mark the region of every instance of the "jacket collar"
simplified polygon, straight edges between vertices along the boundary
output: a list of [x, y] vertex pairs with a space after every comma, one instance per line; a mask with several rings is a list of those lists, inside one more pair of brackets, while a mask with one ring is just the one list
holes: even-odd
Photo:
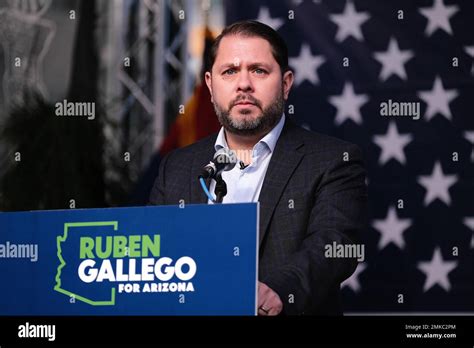
[[[286, 116], [285, 123], [277, 142], [268, 167], [259, 197], [260, 207], [259, 225], [260, 229], [259, 241], [261, 246], [264, 238], [267, 232], [268, 226], [276, 206], [291, 176], [304, 155], [302, 151], [297, 151], [304, 143], [303, 139], [297, 135], [298, 127]], [[196, 149], [192, 166], [190, 183], [191, 187], [191, 203], [202, 204], [207, 203], [207, 197], [203, 191], [197, 178], [201, 171], [202, 167], [212, 159], [215, 151], [214, 146], [217, 137], [217, 133], [203, 140], [200, 146]], [[206, 183], [209, 188], [210, 183], [209, 178]]]

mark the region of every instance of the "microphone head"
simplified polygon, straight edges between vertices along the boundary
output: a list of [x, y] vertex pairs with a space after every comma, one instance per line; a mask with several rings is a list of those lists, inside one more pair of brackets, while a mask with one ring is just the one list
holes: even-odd
[[218, 169], [217, 172], [228, 171], [233, 169], [237, 163], [237, 157], [234, 151], [233, 151], [229, 149], [221, 148], [214, 155], [214, 162], [215, 162]]
[[217, 169], [215, 165], [211, 160], [208, 164], [202, 168], [201, 172], [198, 177], [199, 179], [201, 178], [206, 179], [213, 176], [216, 172], [216, 168]]
[[221, 148], [215, 153], [212, 161], [208, 164], [202, 168], [201, 172], [197, 177], [205, 179], [210, 178], [214, 178], [220, 174], [224, 171], [228, 171], [233, 169], [237, 162], [237, 157], [232, 150], [228, 150]]

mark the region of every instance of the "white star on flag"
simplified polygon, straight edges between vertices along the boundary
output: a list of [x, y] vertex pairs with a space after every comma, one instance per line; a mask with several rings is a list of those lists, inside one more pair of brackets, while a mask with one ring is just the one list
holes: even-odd
[[458, 179], [457, 175], [444, 175], [441, 164], [438, 160], [434, 166], [432, 174], [428, 176], [420, 176], [418, 179], [418, 183], [424, 187], [427, 191], [425, 196], [424, 203], [425, 206], [429, 205], [431, 202], [438, 198], [446, 204], [450, 206], [451, 198], [449, 192], [449, 188], [456, 183]]
[[341, 288], [348, 286], [349, 287], [355, 292], [358, 292], [361, 288], [358, 277], [367, 267], [366, 263], [359, 263], [356, 269], [352, 275], [347, 279], [341, 283]]
[[432, 119], [438, 112], [449, 120], [451, 120], [451, 113], [449, 105], [453, 99], [454, 99], [458, 96], [458, 92], [455, 90], [445, 90], [443, 86], [441, 78], [438, 76], [435, 80], [432, 90], [427, 92], [418, 92], [419, 98], [423, 100], [427, 105], [427, 109], [425, 115], [428, 121]]
[[426, 278], [423, 290], [425, 292], [438, 283], [445, 291], [449, 291], [452, 287], [448, 278], [448, 274], [457, 267], [457, 261], [444, 261], [442, 257], [441, 250], [438, 246], [434, 252], [432, 259], [428, 262], [419, 262], [417, 268], [425, 274]]
[[452, 29], [450, 23], [450, 17], [459, 11], [459, 7], [455, 5], [445, 6], [442, 0], [434, 0], [433, 7], [429, 8], [423, 8], [419, 9], [420, 13], [428, 19], [427, 26], [425, 32], [427, 36], [432, 35], [437, 29], [441, 29], [452, 35], [453, 34]]
[[304, 123], [301, 125], [302, 127], [303, 128], [310, 131], [311, 129], [311, 128], [308, 123]]
[[[292, 0], [292, 3], [296, 6], [298, 6], [306, 0]], [[320, 4], [321, 2], [321, 0], [313, 0], [311, 1], [315, 4]]]
[[399, 46], [395, 38], [391, 38], [386, 52], [376, 52], [374, 55], [377, 60], [383, 65], [379, 78], [383, 81], [388, 79], [392, 75], [396, 75], [402, 79], [406, 80], [407, 76], [406, 71], [404, 65], [407, 61], [414, 57], [413, 51], [409, 50], [400, 50]]
[[346, 82], [344, 86], [342, 94], [338, 96], [333, 96], [329, 97], [330, 103], [337, 108], [337, 114], [335, 120], [335, 124], [340, 125], [348, 119], [352, 120], [357, 124], [362, 124], [362, 119], [360, 111], [361, 106], [366, 103], [369, 99], [367, 95], [361, 94], [355, 94], [353, 86], [350, 82]]
[[347, 1], [343, 14], [331, 14], [330, 19], [338, 25], [338, 31], [336, 35], [336, 41], [341, 42], [347, 38], [347, 37], [352, 36], [356, 39], [363, 41], [364, 39], [361, 30], [361, 25], [371, 17], [367, 12], [357, 12], [354, 5], [352, 1]]
[[319, 84], [319, 78], [317, 73], [317, 69], [326, 61], [322, 56], [312, 55], [310, 47], [308, 44], [303, 44], [301, 48], [299, 56], [294, 58], [289, 58], [289, 63], [295, 70], [295, 87], [299, 85], [306, 80], [310, 81], [313, 84]]
[[474, 163], [474, 131], [466, 131], [464, 132], [464, 136], [473, 146], [473, 148], [471, 154], [471, 161], [473, 161]]
[[467, 54], [468, 53], [473, 59], [474, 57], [474, 46], [468, 46], [464, 47], [464, 48]]
[[272, 18], [270, 14], [269, 8], [265, 7], [261, 7], [258, 16], [257, 21], [261, 22], [271, 27], [276, 31], [284, 24], [284, 20], [283, 20], [279, 18]]
[[466, 217], [463, 221], [463, 222], [473, 233], [471, 240], [470, 248], [474, 248], [474, 217]]
[[387, 162], [392, 158], [398, 161], [404, 165], [406, 162], [406, 158], [404, 152], [404, 148], [407, 144], [411, 142], [413, 138], [410, 134], [399, 134], [397, 127], [395, 122], [390, 122], [386, 135], [375, 135], [373, 138], [374, 143], [376, 143], [382, 150], [379, 160], [379, 164], [383, 165]]
[[[468, 46], [464, 47], [465, 51], [473, 58], [474, 58], [474, 46]], [[472, 65], [471, 74], [473, 74], [474, 76], [474, 64]]]
[[381, 237], [379, 241], [378, 248], [380, 250], [384, 249], [388, 244], [393, 243], [400, 249], [404, 249], [405, 243], [403, 236], [403, 232], [412, 225], [411, 219], [399, 219], [396, 213], [395, 207], [391, 206], [385, 219], [383, 220], [375, 220], [372, 224], [373, 228], [377, 230], [381, 233]]

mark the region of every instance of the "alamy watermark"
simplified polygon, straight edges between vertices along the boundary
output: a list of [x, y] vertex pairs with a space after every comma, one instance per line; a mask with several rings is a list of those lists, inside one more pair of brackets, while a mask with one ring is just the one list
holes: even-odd
[[365, 244], [339, 244], [335, 242], [331, 244], [325, 244], [325, 258], [356, 258], [358, 262], [363, 262], [365, 259]]
[[395, 116], [412, 117], [413, 120], [417, 120], [420, 119], [420, 102], [401, 102], [393, 101], [390, 99], [386, 102], [380, 103], [380, 116]]
[[30, 259], [31, 262], [36, 262], [38, 259], [38, 244], [16, 244], [6, 241], [5, 244], [0, 244], [0, 258], [23, 258]]
[[24, 324], [18, 326], [18, 338], [46, 338], [50, 341], [55, 341], [56, 333], [56, 326], [53, 324], [47, 324], [43, 325], [31, 324], [28, 321]]
[[66, 99], [61, 102], [57, 102], [55, 105], [55, 112], [56, 116], [87, 117], [88, 120], [95, 120], [95, 102], [68, 102]]

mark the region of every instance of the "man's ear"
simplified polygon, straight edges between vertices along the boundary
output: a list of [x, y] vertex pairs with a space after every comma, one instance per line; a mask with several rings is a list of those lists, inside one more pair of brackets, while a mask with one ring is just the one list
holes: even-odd
[[283, 88], [284, 100], [287, 100], [292, 86], [294, 81], [294, 75], [292, 71], [290, 69], [283, 74]]
[[211, 102], [213, 102], [212, 82], [211, 72], [207, 71], [205, 73], [205, 81], [210, 93], [211, 97]]

